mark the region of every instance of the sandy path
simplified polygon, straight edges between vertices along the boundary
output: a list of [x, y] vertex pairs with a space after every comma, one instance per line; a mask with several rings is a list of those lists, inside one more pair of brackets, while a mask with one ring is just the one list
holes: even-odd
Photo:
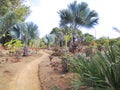
[[15, 76], [12, 82], [11, 81], [7, 88], [6, 90], [41, 90], [40, 82], [38, 76], [38, 64], [42, 61], [48, 58], [48, 56], [47, 58], [48, 54], [42, 51], [40, 53], [44, 54], [39, 58], [30, 62], [31, 63], [26, 63], [28, 64], [24, 66]]

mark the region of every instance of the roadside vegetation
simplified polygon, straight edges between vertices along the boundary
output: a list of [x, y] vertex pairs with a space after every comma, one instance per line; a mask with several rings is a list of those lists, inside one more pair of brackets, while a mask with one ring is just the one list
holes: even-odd
[[[0, 10], [0, 42], [1, 44], [7, 52], [6, 54], [15, 56], [15, 61], [20, 61], [20, 57], [27, 56], [31, 55], [35, 53], [40, 49], [45, 49], [52, 50], [52, 52], [49, 57], [51, 65], [56, 68], [60, 65], [56, 62], [52, 63], [52, 59], [57, 56], [61, 59], [62, 73], [66, 74], [67, 73], [73, 73], [74, 75], [72, 82], [72, 86], [68, 89], [75, 90], [79, 90], [84, 87], [85, 88], [95, 90], [120, 90], [120, 37], [116, 38], [109, 39], [108, 37], [102, 37], [98, 39], [92, 35], [88, 33], [82, 33], [81, 28], [85, 28], [89, 29], [91, 28], [95, 29], [95, 24], [96, 26], [99, 22], [99, 17], [97, 12], [93, 10], [91, 10], [86, 2], [77, 3], [77, 1], [70, 3], [66, 9], [58, 10], [58, 14], [60, 18], [60, 27], [54, 27], [49, 34], [42, 38], [39, 37], [39, 32], [38, 27], [35, 23], [31, 22], [25, 22], [25, 20], [30, 13], [30, 7], [25, 5], [23, 2], [26, 2], [23, 0], [10, 0], [4, 0], [0, 2], [1, 3]], [[3, 54], [1, 50], [0, 53], [0, 58], [2, 58]], [[113, 29], [116, 30], [119, 34], [119, 29], [118, 29], [114, 27]], [[53, 90], [58, 90], [57, 87], [54, 87]], [[0, 64], [2, 60], [3, 59], [0, 59]], [[10, 59], [6, 59], [7, 62]]]

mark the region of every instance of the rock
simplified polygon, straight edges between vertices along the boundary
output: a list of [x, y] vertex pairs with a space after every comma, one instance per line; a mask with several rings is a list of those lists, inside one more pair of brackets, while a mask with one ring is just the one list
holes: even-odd
[[65, 76], [65, 74], [63, 74], [62, 73], [61, 78], [64, 78]]

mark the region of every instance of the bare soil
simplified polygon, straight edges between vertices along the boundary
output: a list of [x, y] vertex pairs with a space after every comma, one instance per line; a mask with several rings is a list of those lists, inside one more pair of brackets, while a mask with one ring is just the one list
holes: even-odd
[[[6, 58], [8, 59], [7, 63], [5, 60], [1, 61], [0, 66], [0, 90], [65, 90], [71, 87], [70, 79], [72, 78], [72, 74], [68, 73], [69, 74], [64, 74], [61, 72], [61, 68], [60, 66], [56, 72], [53, 67], [52, 67], [50, 63], [51, 63], [48, 57], [51, 52], [47, 50], [40, 50], [40, 52], [31, 56], [26, 57], [22, 57], [19, 62], [15, 62], [15, 59], [12, 57], [6, 56], [8, 57], [3, 57], [1, 58]], [[56, 57], [54, 57], [53, 60], [53, 62], [56, 61], [60, 63], [60, 59]]]
[[[44, 60], [43, 59], [39, 65], [39, 77], [41, 81], [41, 84], [42, 90], [67, 90], [71, 88], [71, 80], [73, 76], [74, 75], [70, 73], [66, 73], [66, 74], [62, 72], [61, 59], [57, 58], [59, 57], [55, 57], [51, 60], [53, 61], [51, 63], [48, 56], [50, 55], [48, 54], [43, 54], [47, 56], [43, 58]], [[55, 68], [52, 64], [55, 62], [59, 63], [58, 64], [57, 68], [56, 66]], [[51, 53], [49, 52], [45, 51], [48, 53]]]
[[26, 57], [22, 57], [19, 62], [16, 62], [15, 58], [14, 57], [10, 57], [8, 56], [3, 58], [8, 58], [8, 62], [2, 61], [1, 60], [0, 69], [0, 90], [41, 90], [39, 89], [40, 87], [40, 83], [38, 77], [38, 64], [40, 63], [40, 59], [38, 58], [42, 57], [42, 54], [41, 53], [31, 56]]

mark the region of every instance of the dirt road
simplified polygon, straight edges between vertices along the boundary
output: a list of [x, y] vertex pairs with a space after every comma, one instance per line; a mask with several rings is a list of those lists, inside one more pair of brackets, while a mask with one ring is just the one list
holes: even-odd
[[40, 82], [38, 76], [38, 64], [42, 61], [48, 58], [48, 54], [44, 52], [41, 51], [40, 53], [44, 54], [39, 58], [35, 60], [33, 60], [29, 63], [28, 63], [22, 67], [20, 71], [16, 74], [12, 81], [12, 83], [11, 81], [6, 89], [7, 90], [41, 90]]

